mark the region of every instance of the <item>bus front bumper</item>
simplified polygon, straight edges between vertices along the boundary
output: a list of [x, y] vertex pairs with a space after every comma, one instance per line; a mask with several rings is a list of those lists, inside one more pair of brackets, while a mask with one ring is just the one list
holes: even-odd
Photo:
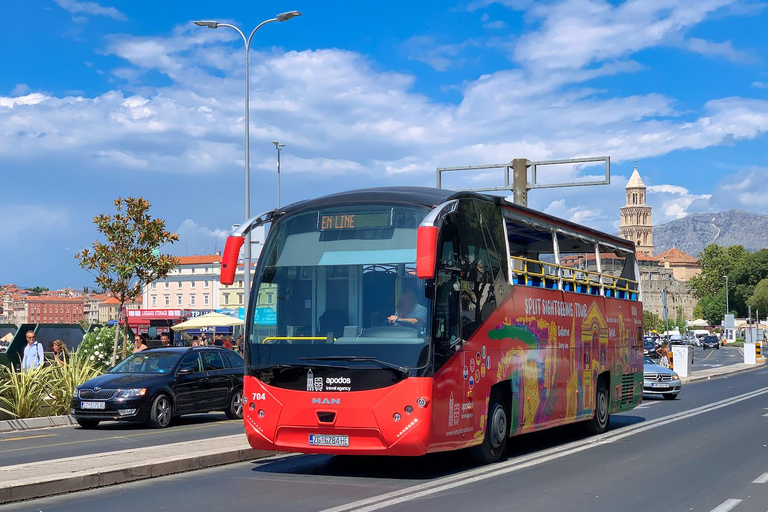
[[254, 377], [245, 376], [244, 424], [249, 442], [254, 449], [322, 454], [381, 455], [415, 456], [424, 454], [428, 451], [432, 402], [432, 379], [410, 377], [395, 385], [380, 389], [351, 392], [317, 392], [289, 390], [266, 385]]

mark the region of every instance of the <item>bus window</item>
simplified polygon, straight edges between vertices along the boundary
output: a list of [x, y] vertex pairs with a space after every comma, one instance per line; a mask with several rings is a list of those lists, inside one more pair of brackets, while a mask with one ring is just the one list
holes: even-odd
[[600, 281], [599, 266], [596, 257], [594, 241], [558, 231], [557, 236], [560, 257], [562, 282], [563, 290], [588, 294], [600, 295]]
[[[458, 207], [450, 222], [455, 225], [456, 249], [460, 270], [461, 339], [467, 340], [492, 313], [501, 297], [496, 298], [496, 290], [506, 291], [504, 287], [508, 284], [506, 274], [507, 265], [502, 263], [501, 257], [506, 251], [504, 240], [502, 219], [499, 209], [491, 203], [484, 203], [474, 200], [460, 202]], [[498, 283], [498, 287], [493, 286]]]
[[507, 235], [510, 253], [510, 264], [512, 271], [512, 284], [535, 286], [554, 289], [558, 286], [558, 274], [555, 259], [551, 232], [539, 227], [525, 224], [518, 220], [507, 216], [506, 221]]

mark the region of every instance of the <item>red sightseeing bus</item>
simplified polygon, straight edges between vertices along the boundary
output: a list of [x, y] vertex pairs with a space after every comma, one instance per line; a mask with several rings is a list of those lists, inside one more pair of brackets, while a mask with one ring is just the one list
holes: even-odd
[[244, 420], [246, 433], [252, 448], [307, 453], [413, 455], [466, 448], [480, 461], [493, 462], [503, 454], [508, 437], [579, 421], [595, 434], [606, 430], [610, 414], [631, 409], [640, 403], [642, 391], [642, 310], [634, 243], [507, 202], [499, 197], [429, 188], [399, 187], [351, 191], [293, 204], [249, 220], [228, 238], [222, 264], [222, 284], [232, 283], [244, 235], [256, 226], [272, 223], [255, 275], [246, 325], [246, 371], [244, 389]]

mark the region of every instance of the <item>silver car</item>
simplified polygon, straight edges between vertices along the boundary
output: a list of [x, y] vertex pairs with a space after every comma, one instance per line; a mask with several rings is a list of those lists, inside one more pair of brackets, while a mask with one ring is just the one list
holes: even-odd
[[656, 364], [649, 358], [645, 355], [644, 360], [644, 372], [643, 395], [657, 396], [661, 395], [668, 400], [675, 400], [681, 389], [681, 381], [677, 373], [669, 369]]

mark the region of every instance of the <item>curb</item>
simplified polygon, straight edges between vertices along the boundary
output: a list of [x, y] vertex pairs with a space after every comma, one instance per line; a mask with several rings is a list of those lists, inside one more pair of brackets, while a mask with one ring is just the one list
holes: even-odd
[[766, 364], [756, 364], [755, 366], [751, 367], [744, 368], [734, 371], [709, 375], [689, 377], [690, 378], [682, 378], [681, 381], [684, 384], [715, 379], [729, 377], [727, 376], [736, 375], [742, 373], [753, 371], [764, 368]]
[[86, 490], [207, 468], [229, 464], [254, 460], [275, 455], [275, 452], [259, 451], [248, 448], [237, 448], [219, 452], [211, 451], [192, 456], [180, 455], [153, 462], [141, 462], [133, 464], [119, 464], [70, 473], [63, 473], [23, 479], [0, 484], [0, 505], [9, 503]]
[[70, 415], [63, 416], [54, 416], [4, 420], [0, 421], [0, 433], [4, 433], [8, 432], [60, 426], [74, 425], [76, 422]]

